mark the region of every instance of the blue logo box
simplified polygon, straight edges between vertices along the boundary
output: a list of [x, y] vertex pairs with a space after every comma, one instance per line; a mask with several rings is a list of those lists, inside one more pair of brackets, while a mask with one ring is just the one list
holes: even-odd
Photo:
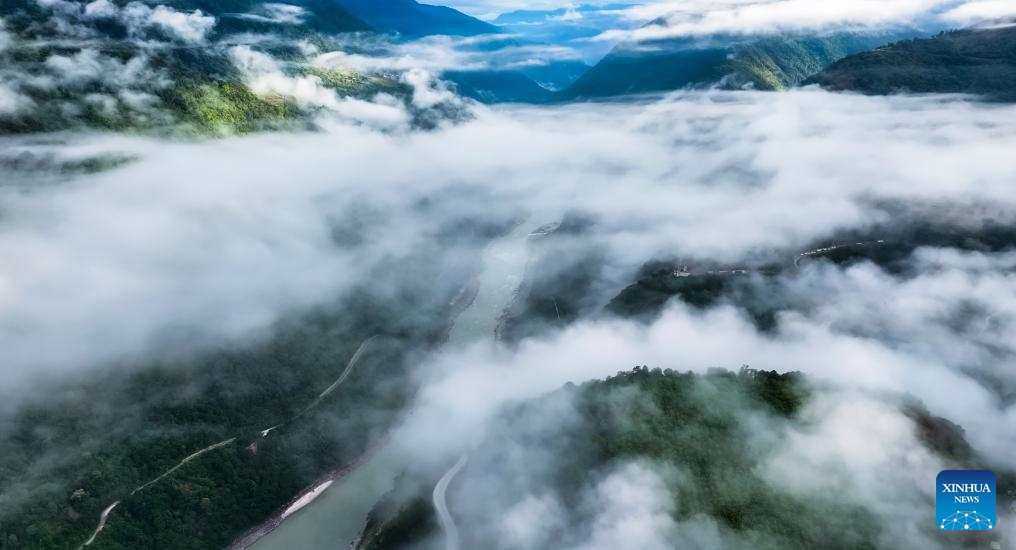
[[996, 477], [993, 472], [985, 470], [946, 470], [939, 474], [936, 481], [936, 511], [938, 525], [941, 530], [993, 530], [997, 522], [996, 507]]

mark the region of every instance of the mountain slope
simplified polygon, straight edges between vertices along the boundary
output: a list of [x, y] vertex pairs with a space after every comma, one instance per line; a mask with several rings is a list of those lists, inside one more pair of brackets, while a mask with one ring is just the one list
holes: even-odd
[[926, 39], [902, 41], [880, 48], [848, 57], [834, 64], [807, 81], [830, 89], [856, 91], [871, 94], [886, 94], [900, 92], [933, 93], [962, 93], [981, 94], [998, 99], [1011, 100], [1016, 99], [1016, 25], [1003, 27], [961, 30], [945, 33]]
[[443, 74], [443, 78], [455, 83], [458, 93], [488, 104], [507, 102], [522, 103], [541, 103], [550, 99], [552, 92], [544, 88], [519, 71], [450, 71]]
[[236, 32], [271, 32], [289, 34], [310, 32], [332, 34], [345, 32], [370, 31], [371, 27], [332, 0], [292, 0], [285, 3], [267, 3], [254, 0], [169, 0], [161, 3], [177, 9], [190, 11], [198, 9], [219, 19], [217, 26], [218, 32], [225, 34]]
[[[502, 411], [483, 444], [471, 451], [446, 500], [464, 548], [684, 548], [823, 549], [898, 548], [884, 538], [883, 525], [864, 502], [843, 498], [824, 498], [816, 491], [778, 482], [770, 467], [787, 459], [785, 452], [799, 430], [815, 430], [814, 417], [802, 413], [816, 399], [804, 375], [741, 369], [738, 373], [716, 370], [701, 375], [640, 367], [613, 377], [563, 389]], [[423, 479], [405, 475], [371, 513], [356, 550], [381, 550], [424, 547], [430, 537], [441, 536], [429, 499], [440, 470]], [[897, 405], [921, 452], [964, 467], [981, 468], [984, 460], [971, 451], [960, 427], [930, 413], [921, 403], [905, 402]], [[641, 525], [670, 523], [691, 526], [687, 532], [709, 532], [709, 538], [689, 539], [678, 530], [663, 530], [667, 544], [641, 545], [624, 538], [607, 545], [581, 544], [596, 539], [597, 527], [652, 516]], [[538, 522], [544, 537], [530, 537], [526, 546], [515, 545], [497, 519], [506, 517]], [[618, 494], [623, 504], [618, 514], [603, 514], [601, 510]], [[759, 430], [762, 425], [774, 443], [759, 443]], [[649, 510], [638, 504], [644, 501], [659, 502]], [[836, 445], [821, 432], [821, 445]]]
[[72, 2], [50, 5], [30, 0], [10, 0], [0, 4], [5, 43], [0, 53], [0, 96], [10, 100], [0, 108], [0, 133], [24, 133], [86, 127], [114, 130], [166, 129], [180, 123], [199, 133], [238, 133], [298, 125], [308, 112], [290, 98], [253, 93], [235, 55], [235, 44], [256, 43], [257, 48], [279, 58], [296, 62], [304, 58], [302, 44], [326, 45], [338, 33], [370, 31], [369, 26], [329, 0], [304, 0], [285, 5], [248, 0], [171, 0], [155, 5], [119, 0], [115, 2]]
[[498, 28], [451, 8], [418, 3], [414, 0], [337, 0], [338, 4], [377, 30], [390, 33], [397, 33], [408, 36], [445, 35], [470, 36], [498, 32]]
[[561, 60], [559, 61], [551, 61], [545, 64], [520, 67], [520, 72], [546, 89], [555, 91], [565, 89], [589, 70], [590, 66], [579, 60]]
[[699, 39], [683, 38], [620, 46], [558, 96], [562, 100], [667, 91], [688, 87], [717, 85], [727, 88], [751, 87], [755, 89], [774, 90], [784, 89], [795, 85], [842, 57], [892, 41], [888, 34], [841, 33], [823, 36], [784, 36], [749, 39], [718, 36]]

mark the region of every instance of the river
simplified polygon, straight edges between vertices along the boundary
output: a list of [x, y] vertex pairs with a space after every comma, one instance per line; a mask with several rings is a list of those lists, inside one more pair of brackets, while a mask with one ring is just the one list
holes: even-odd
[[[397, 444], [387, 444], [381, 448], [365, 463], [349, 474], [337, 480], [309, 505], [294, 514], [253, 546], [254, 550], [311, 550], [346, 549], [362, 529], [369, 511], [378, 500], [393, 487], [394, 480], [409, 461]], [[509, 304], [524, 275], [527, 258], [526, 244], [529, 233], [544, 221], [534, 216], [516, 226], [508, 233], [491, 242], [482, 253], [482, 269], [478, 282], [478, 291], [473, 303], [458, 316], [451, 331], [446, 346], [457, 347], [470, 344], [485, 338], [493, 338], [498, 317]]]

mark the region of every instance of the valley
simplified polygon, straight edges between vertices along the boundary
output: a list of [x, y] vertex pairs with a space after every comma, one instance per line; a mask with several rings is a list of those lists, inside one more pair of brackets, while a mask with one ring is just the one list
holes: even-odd
[[[9, 0], [0, 8], [0, 550], [319, 550], [432, 550], [902, 549], [1009, 548], [1016, 544], [1016, 375], [1016, 193], [1016, 107], [1011, 90], [1015, 12], [1001, 3], [844, 0], [834, 10], [816, 0], [590, 3], [454, 0], [439, 5], [409, 0]], [[948, 534], [937, 519], [935, 476], [945, 470], [990, 470], [998, 481], [992, 530]]]

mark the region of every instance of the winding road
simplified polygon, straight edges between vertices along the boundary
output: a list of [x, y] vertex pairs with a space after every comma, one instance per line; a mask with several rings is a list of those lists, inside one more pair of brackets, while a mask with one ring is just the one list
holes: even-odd
[[363, 341], [348, 362], [346, 367], [340, 375], [332, 384], [319, 394], [319, 396], [289, 421], [291, 421], [301, 416], [315, 407], [325, 398], [341, 385], [351, 373], [353, 369], [369, 346], [379, 336], [375, 335]]
[[432, 497], [433, 504], [438, 515], [439, 522], [445, 535], [445, 546], [446, 550], [458, 550], [459, 546], [458, 533], [454, 520], [448, 509], [446, 495], [449, 485], [465, 465], [468, 459], [468, 455], [463, 454], [459, 459], [441, 478], [435, 486]]
[[105, 527], [108, 516], [112, 511], [121, 501], [115, 501], [104, 509], [101, 513], [99, 522], [96, 528], [87, 540], [80, 546], [78, 550], [83, 548], [92, 544], [98, 535]]
[[[285, 421], [260, 431], [260, 437], [266, 437], [272, 431], [300, 417], [315, 407], [342, 384], [350, 374], [370, 344], [376, 339], [378, 335], [373, 335], [362, 342], [348, 362], [345, 368], [336, 380], [324, 390], [308, 405], [297, 414]], [[210, 451], [226, 446], [236, 441], [237, 437], [233, 437], [208, 446], [193, 453], [184, 458], [178, 463], [153, 479], [133, 489], [129, 494], [132, 496], [167, 477], [191, 461]], [[104, 528], [110, 513], [119, 505], [121, 501], [115, 501], [105, 508], [101, 514], [98, 525], [89, 538], [80, 546], [78, 550], [90, 545]]]
[[205, 453], [227, 445], [238, 439], [234, 437], [211, 445], [195, 452], [181, 460], [178, 464], [169, 469], [157, 477], [142, 485], [134, 489], [130, 494], [133, 495], [139, 492], [163, 479], [191, 461]]

